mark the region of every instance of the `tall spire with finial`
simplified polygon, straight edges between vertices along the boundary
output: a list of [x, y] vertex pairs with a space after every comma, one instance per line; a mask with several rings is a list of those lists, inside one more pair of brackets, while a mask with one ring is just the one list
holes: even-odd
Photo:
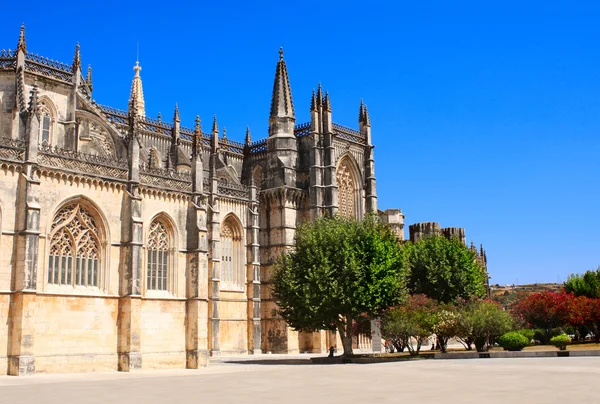
[[23, 22], [20, 29], [19, 41], [17, 47], [17, 52], [21, 51], [25, 53], [27, 53], [26, 45], [25, 30], [25, 25]]
[[180, 116], [178, 107], [178, 103], [176, 103], [174, 114], [174, 122], [180, 122]]
[[363, 123], [364, 121], [364, 105], [362, 97], [360, 101], [359, 112], [358, 121], [359, 123]]
[[77, 42], [75, 52], [72, 65], [72, 72], [75, 74], [79, 70], [81, 66], [80, 53], [80, 46]]
[[317, 108], [322, 106], [323, 95], [322, 90], [321, 83], [319, 82], [316, 96]]
[[331, 104], [329, 96], [327, 90], [323, 101], [323, 109], [326, 111], [331, 112]]
[[249, 146], [251, 143], [251, 134], [249, 126], [247, 126], [245, 137], [245, 142], [246, 146]]
[[364, 126], [368, 127], [372, 126], [370, 124], [370, 118], [367, 107], [365, 104], [363, 107], [363, 122]]
[[312, 112], [317, 111], [317, 102], [315, 92], [313, 88], [311, 99], [310, 110]]
[[86, 81], [87, 84], [91, 91], [93, 89], [92, 78], [92, 69], [91, 65], [88, 65]]
[[140, 72], [142, 69], [137, 60], [134, 68], [135, 74], [133, 80], [130, 94], [129, 107], [131, 110], [133, 103], [134, 98], [137, 110], [137, 115], [145, 117], [145, 105], [141, 79]]
[[290, 118], [295, 119], [293, 103], [290, 84], [286, 64], [283, 55], [283, 48], [280, 48], [279, 53], [279, 60], [277, 64], [272, 96], [270, 116], [271, 119], [278, 118]]
[[216, 115], [214, 115], [212, 129], [212, 147], [214, 152], [218, 149], [219, 139], [218, 128], [218, 124]]
[[201, 121], [199, 115], [197, 115], [195, 120], [195, 124], [194, 131], [192, 139], [192, 158], [196, 157], [201, 158], [202, 148], [202, 132]]

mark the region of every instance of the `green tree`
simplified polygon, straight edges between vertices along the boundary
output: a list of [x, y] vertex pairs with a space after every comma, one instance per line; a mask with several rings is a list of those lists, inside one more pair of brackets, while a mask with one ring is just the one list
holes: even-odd
[[476, 260], [476, 255], [457, 238], [448, 239], [442, 236], [428, 236], [414, 243], [407, 243], [402, 250], [408, 272], [408, 287], [411, 294], [424, 294], [431, 298], [443, 303], [450, 303], [459, 298], [468, 300], [474, 296], [482, 297], [486, 294], [485, 283], [485, 271]]
[[433, 331], [436, 335], [437, 341], [443, 353], [447, 353], [447, 348], [448, 340], [461, 334], [462, 333], [464, 324], [461, 320], [460, 314], [454, 306], [449, 304], [441, 304], [435, 315], [435, 322], [433, 327]]
[[411, 355], [417, 355], [420, 351], [422, 345], [433, 333], [433, 329], [436, 319], [436, 311], [437, 305], [435, 301], [426, 297], [425, 295], [410, 295], [404, 303], [386, 312], [381, 318], [381, 329], [383, 338], [391, 342], [400, 351], [399, 347], [406, 347]]
[[360, 221], [345, 219], [338, 217], [326, 217], [301, 225], [296, 232], [294, 249], [280, 257], [275, 269], [272, 280], [273, 296], [281, 316], [295, 330], [309, 332], [326, 329], [339, 331], [345, 355], [352, 355], [352, 321], [364, 315], [374, 318], [390, 307], [399, 304], [406, 294], [406, 276], [396, 234], [375, 216], [369, 216]]
[[564, 285], [566, 293], [572, 293], [576, 296], [584, 296], [590, 298], [600, 298], [600, 267], [596, 270], [588, 270], [583, 275], [575, 274], [570, 275]]
[[500, 336], [510, 331], [514, 328], [514, 322], [511, 315], [502, 309], [501, 305], [489, 300], [473, 300], [465, 305], [461, 313], [467, 324], [470, 331], [470, 340], [474, 342], [477, 351], [481, 352], [489, 349]]

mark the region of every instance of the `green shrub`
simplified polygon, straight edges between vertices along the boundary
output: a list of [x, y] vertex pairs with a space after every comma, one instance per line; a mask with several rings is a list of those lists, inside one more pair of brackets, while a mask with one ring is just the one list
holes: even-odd
[[521, 351], [525, 347], [529, 345], [529, 340], [519, 332], [508, 332], [501, 336], [499, 340], [499, 344], [506, 350], [511, 351]]
[[548, 330], [541, 329], [537, 329], [533, 330], [535, 331], [534, 339], [543, 345], [549, 344], [552, 337], [557, 336], [562, 334], [562, 330], [559, 328], [555, 328]]
[[521, 329], [517, 331], [517, 332], [524, 336], [530, 341], [534, 339], [535, 335], [535, 331], [532, 329]]
[[561, 334], [552, 338], [551, 337], [550, 344], [555, 346], [556, 347], [560, 350], [566, 350], [567, 345], [571, 343], [571, 339], [565, 334]]

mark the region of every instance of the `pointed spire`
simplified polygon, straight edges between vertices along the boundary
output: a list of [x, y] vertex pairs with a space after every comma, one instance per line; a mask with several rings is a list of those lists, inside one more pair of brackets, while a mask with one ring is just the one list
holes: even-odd
[[246, 146], [249, 146], [251, 143], [251, 134], [249, 126], [247, 126], [245, 137], [245, 142]]
[[145, 105], [141, 78], [140, 73], [142, 69], [137, 60], [136, 64], [133, 68], [135, 73], [132, 83], [129, 104], [131, 110], [133, 103], [134, 99], [137, 110], [137, 114], [145, 118]]
[[313, 88], [312, 93], [311, 99], [310, 110], [312, 112], [317, 111], [317, 102], [315, 92]]
[[359, 123], [363, 123], [364, 121], [364, 105], [363, 100], [361, 97], [359, 109], [359, 114], [358, 121]]
[[325, 111], [330, 112], [331, 112], [331, 104], [328, 92], [326, 92], [325, 95], [323, 102], [323, 107]]
[[194, 130], [197, 135], [202, 136], [202, 132], [201, 121], [199, 115], [197, 115], [195, 121], [195, 125]]
[[78, 42], [76, 45], [75, 52], [73, 60], [72, 68], [72, 72], [75, 73], [79, 70], [81, 66], [80, 53], [80, 46]]
[[180, 118], [178, 106], [178, 104], [177, 102], [175, 106], [174, 117], [174, 122], [180, 122]]
[[281, 55], [277, 64], [272, 96], [270, 116], [272, 118], [295, 118], [293, 103], [290, 84], [285, 60], [283, 58], [283, 48], [280, 48], [279, 55]]
[[199, 115], [197, 115], [195, 120], [195, 124], [194, 131], [192, 139], [192, 157], [201, 157], [202, 131], [201, 122]]
[[317, 107], [322, 107], [323, 94], [322, 91], [321, 83], [319, 81], [318, 85], [317, 94], [316, 96], [317, 100]]
[[212, 133], [214, 134], [218, 134], [218, 124], [216, 115], [215, 114], [213, 120]]
[[363, 124], [366, 126], [370, 127], [370, 118], [367, 107], [368, 106], [364, 105], [363, 110], [364, 110], [363, 114]]
[[17, 52], [22, 51], [27, 54], [26, 44], [25, 29], [25, 25], [23, 22], [20, 29], [19, 41], [17, 47]]
[[211, 138], [213, 152], [216, 152], [218, 148], [219, 142], [218, 127], [217, 118], [215, 114], [214, 116], [212, 130], [212, 140]]
[[88, 65], [86, 81], [87, 84], [90, 89], [91, 91], [93, 87], [92, 80], [92, 69], [91, 65]]

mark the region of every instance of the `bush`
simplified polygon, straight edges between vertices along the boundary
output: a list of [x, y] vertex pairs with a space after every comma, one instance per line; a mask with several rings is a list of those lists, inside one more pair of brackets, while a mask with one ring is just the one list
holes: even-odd
[[517, 332], [524, 336], [530, 341], [534, 339], [535, 335], [535, 331], [532, 329], [521, 329], [517, 331]]
[[550, 344], [555, 346], [556, 347], [560, 350], [566, 350], [567, 345], [571, 343], [571, 339], [565, 334], [561, 334], [552, 338], [551, 337]]
[[539, 341], [540, 344], [545, 345], [550, 343], [551, 338], [562, 334], [562, 332], [560, 328], [554, 328], [550, 330], [538, 329], [534, 330], [535, 334], [533, 339], [537, 341]]
[[512, 351], [521, 351], [525, 347], [529, 345], [529, 340], [519, 332], [508, 332], [500, 337], [499, 343], [505, 350]]

